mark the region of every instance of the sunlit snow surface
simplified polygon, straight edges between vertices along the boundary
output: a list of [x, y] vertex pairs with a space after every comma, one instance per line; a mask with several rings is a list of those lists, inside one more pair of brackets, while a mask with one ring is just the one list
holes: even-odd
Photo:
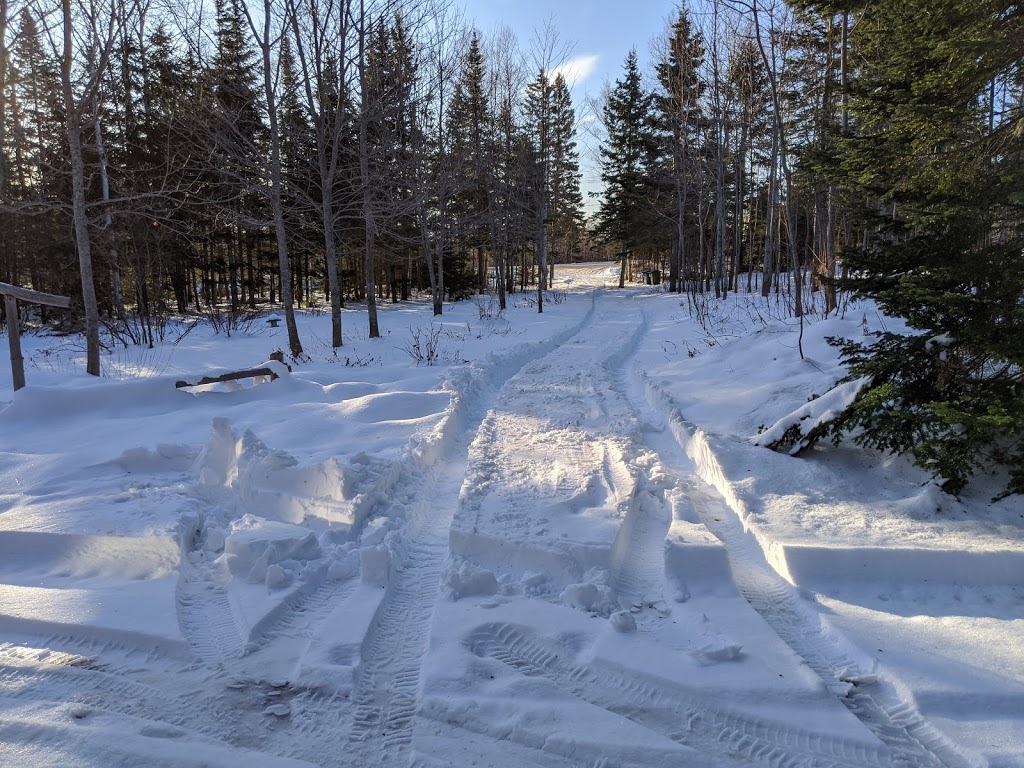
[[[286, 343], [285, 331], [257, 321], [227, 337], [200, 323], [181, 339], [175, 330], [153, 349], [111, 346], [101, 380], [81, 374], [81, 350], [68, 337], [24, 336], [29, 386], [13, 396], [8, 371], [0, 373], [0, 765], [21, 766], [772, 766], [1024, 766], [1024, 505], [1018, 496], [991, 503], [999, 478], [983, 479], [961, 500], [950, 498], [907, 462], [840, 444], [792, 457], [757, 445], [794, 422], [824, 418], [850, 395], [841, 389], [814, 403], [843, 375], [825, 336], [856, 337], [891, 321], [864, 303], [806, 325], [800, 359], [797, 327], [774, 303], [742, 294], [719, 303], [635, 285], [619, 292], [616, 266], [558, 266], [554, 288], [539, 316], [532, 294], [513, 294], [503, 314], [490, 297], [448, 306], [438, 319], [423, 301], [381, 307], [382, 338], [369, 340], [358, 307], [344, 312], [345, 346], [333, 353], [327, 314], [300, 311], [298, 327], [309, 357], [277, 380], [177, 390], [174, 382], [219, 370], [257, 368]], [[434, 361], [421, 360], [428, 340], [437, 345]]]

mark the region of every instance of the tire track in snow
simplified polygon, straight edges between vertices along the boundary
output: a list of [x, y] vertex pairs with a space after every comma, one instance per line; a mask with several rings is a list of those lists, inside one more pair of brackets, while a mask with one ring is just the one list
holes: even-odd
[[838, 633], [823, 623], [821, 615], [798, 596], [797, 590], [770, 566], [754, 537], [745, 530], [742, 521], [719, 494], [696, 475], [684, 448], [692, 428], [673, 405], [671, 397], [640, 372], [636, 372], [637, 389], [626, 387], [638, 411], [651, 414], [654, 421], [668, 422], [665, 431], [646, 433], [649, 444], [685, 482], [684, 494], [693, 504], [698, 518], [725, 546], [736, 589], [775, 632], [792, 649], [854, 715], [891, 751], [893, 764], [910, 768], [982, 768], [986, 763], [963, 755], [948, 738], [933, 727], [896, 689], [857, 661], [863, 655]]
[[357, 680], [353, 699], [355, 708], [348, 752], [355, 765], [400, 765], [407, 761], [412, 738], [412, 727], [419, 700], [420, 670], [429, 637], [429, 628], [440, 584], [440, 577], [448, 550], [447, 542], [448, 530], [462, 483], [464, 464], [450, 461], [423, 489], [420, 523], [410, 533], [414, 539], [401, 570], [395, 575], [384, 604], [364, 644], [364, 662]]
[[[719, 768], [706, 757], [667, 741], [654, 744], [633, 744], [621, 746], [597, 740], [585, 740], [572, 736], [566, 739], [550, 738], [531, 729], [525, 729], [470, 716], [460, 707], [449, 708], [449, 700], [441, 698], [425, 700], [421, 716], [430, 718], [434, 731], [430, 754], [418, 752], [408, 768], [450, 768], [454, 762], [445, 746], [438, 746], [436, 741], [441, 733], [442, 745], [446, 741], [456, 743], [461, 765], [494, 765], [496, 758], [502, 768], [675, 768], [698, 765], [702, 768]], [[720, 768], [732, 768], [732, 761]]]
[[[354, 714], [347, 745], [336, 753], [341, 764], [396, 766], [409, 764], [414, 721], [419, 706], [422, 659], [426, 652], [441, 575], [449, 550], [449, 533], [466, 476], [470, 443], [486, 423], [482, 415], [500, 386], [571, 338], [590, 321], [596, 307], [596, 300], [578, 324], [536, 349], [528, 349], [508, 359], [492, 361], [489, 398], [478, 389], [458, 393], [462, 408], [450, 414], [458, 429], [445, 451], [445, 457], [405, 484], [409, 496], [415, 499], [406, 531], [406, 557], [394, 567], [385, 598], [363, 644], [362, 662], [353, 693]], [[487, 387], [487, 382], [478, 379], [468, 386]]]
[[133, 681], [95, 666], [95, 660], [63, 653], [53, 654], [56, 664], [40, 663], [19, 652], [16, 646], [0, 650], [0, 692], [6, 700], [69, 702], [89, 708], [161, 723], [219, 739], [223, 735], [209, 712], [198, 712], [192, 702], [167, 693], [153, 686]]
[[642, 488], [632, 500], [620, 533], [625, 539], [621, 543], [617, 540], [613, 550], [610, 583], [620, 598], [634, 608], [649, 607], [664, 598], [664, 546], [671, 519], [671, 513], [662, 494], [657, 494]]
[[265, 645], [284, 635], [311, 638], [316, 634], [317, 629], [329, 615], [356, 590], [357, 578], [340, 581], [329, 577], [327, 567], [322, 567], [253, 627], [249, 634], [249, 646], [256, 644]]
[[223, 667], [224, 663], [242, 656], [244, 649], [244, 638], [231, 606], [226, 589], [203, 577], [198, 569], [183, 562], [177, 588], [176, 600], [179, 627], [191, 650], [204, 664]]
[[466, 640], [467, 648], [478, 657], [494, 659], [524, 675], [544, 677], [581, 700], [615, 713], [687, 747], [734, 765], [762, 765], [771, 768], [808, 768], [812, 766], [835, 768], [881, 768], [892, 765], [887, 750], [850, 739], [832, 736], [720, 707], [711, 697], [691, 693], [683, 688], [637, 674], [573, 664], [563, 658], [564, 649], [536, 636], [530, 629], [510, 624], [489, 624], [478, 627]]
[[850, 711], [892, 751], [896, 764], [916, 768], [977, 768], [978, 764], [961, 755], [950, 741], [927, 722], [912, 704], [898, 694], [893, 686], [879, 679], [871, 670], [861, 669], [855, 649], [846, 647], [847, 641], [823, 624], [817, 612], [805, 605], [794, 588], [771, 568], [753, 537], [747, 533], [733, 511], [710, 489], [704, 490], [695, 479], [689, 495], [701, 520], [726, 546], [735, 583], [741, 594], [793, 651], [798, 654]]
[[[663, 484], [651, 480], [651, 466], [635, 463], [636, 478], [630, 478], [632, 491], [620, 532], [613, 546], [610, 579], [610, 584], [627, 607], [637, 608], [648, 607], [663, 599], [665, 586], [664, 559], [665, 539], [671, 523], [671, 508], [666, 499]], [[648, 331], [647, 317], [630, 301], [628, 311], [635, 313], [638, 321], [626, 343], [602, 363], [602, 373], [608, 384], [601, 395], [603, 400], [617, 400], [619, 412], [625, 404], [629, 419], [623, 423], [632, 425], [628, 439], [628, 448], [634, 456], [640, 452], [640, 428], [625, 385], [624, 366], [632, 358], [638, 341]], [[612, 459], [605, 453], [604, 473], [617, 488], [621, 483], [623, 461]]]

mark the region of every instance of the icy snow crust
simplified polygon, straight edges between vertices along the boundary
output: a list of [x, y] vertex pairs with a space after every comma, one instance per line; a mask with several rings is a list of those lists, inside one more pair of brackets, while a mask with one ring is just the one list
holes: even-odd
[[[597, 264], [556, 268], [564, 301], [547, 301], [542, 317], [523, 295], [500, 317], [484, 301], [454, 305], [432, 321], [425, 303], [384, 308], [381, 340], [361, 338], [359, 313], [346, 312], [347, 345], [335, 357], [327, 347], [329, 317], [299, 315], [312, 357], [274, 380], [176, 390], [173, 382], [217, 369], [253, 369], [284, 341], [283, 328], [218, 337], [198, 327], [180, 342], [105, 360], [114, 380], [76, 374], [78, 353], [39, 336], [25, 339], [30, 386], [13, 397], [8, 378], [0, 386], [0, 764], [23, 766], [674, 766], [1024, 766], [1024, 515], [1018, 498], [992, 503], [983, 482], [970, 498], [951, 499], [906, 462], [840, 445], [795, 458], [759, 447], [794, 424], [810, 426], [849, 400], [857, 384], [830, 389], [842, 373], [824, 336], [858, 336], [883, 321], [866, 305], [808, 326], [800, 360], [794, 326], [745, 295], [703, 310], [706, 328], [694, 321], [686, 298], [637, 287], [618, 292], [615, 267]], [[417, 366], [407, 350], [416, 334], [441, 334], [437, 364]]]

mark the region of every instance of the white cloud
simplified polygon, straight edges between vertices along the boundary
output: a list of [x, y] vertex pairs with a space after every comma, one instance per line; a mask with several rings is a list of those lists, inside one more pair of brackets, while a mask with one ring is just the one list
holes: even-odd
[[553, 79], [559, 75], [563, 76], [568, 85], [572, 86], [587, 79], [596, 70], [600, 56], [595, 54], [590, 54], [575, 57], [549, 71], [549, 76]]

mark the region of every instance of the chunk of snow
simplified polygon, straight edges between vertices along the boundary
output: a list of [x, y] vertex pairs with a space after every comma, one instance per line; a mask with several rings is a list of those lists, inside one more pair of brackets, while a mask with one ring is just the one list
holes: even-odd
[[955, 341], [954, 337], [946, 332], [932, 337], [927, 340], [925, 344], [925, 349], [930, 352], [935, 346], [946, 347], [951, 346]]
[[391, 560], [391, 553], [385, 546], [380, 545], [371, 547], [364, 547], [360, 549], [360, 574], [362, 583], [371, 586], [385, 587], [388, 582], [390, 574]]
[[574, 608], [604, 616], [608, 616], [617, 606], [610, 590], [607, 586], [600, 585], [590, 582], [571, 584], [559, 596], [565, 603]]
[[291, 573], [278, 564], [274, 564], [267, 567], [265, 578], [265, 584], [268, 591], [276, 591], [285, 588], [291, 584], [292, 578]]
[[618, 611], [611, 614], [609, 619], [612, 626], [616, 631], [623, 633], [635, 632], [637, 628], [636, 622], [630, 611]]
[[768, 446], [781, 440], [792, 427], [799, 429], [800, 439], [795, 440], [789, 452], [794, 455], [807, 446], [803, 438], [814, 428], [839, 416], [854, 400], [858, 394], [870, 381], [868, 376], [856, 380], [842, 383], [832, 389], [825, 394], [805, 404], [777, 421], [765, 431], [752, 438], [755, 445]]
[[246, 575], [251, 582], [259, 583], [265, 580], [270, 566], [292, 561], [304, 562], [321, 558], [322, 552], [318, 539], [314, 533], [300, 526], [268, 520], [248, 514], [231, 523], [231, 532], [224, 542], [225, 559], [230, 571], [236, 575]]
[[452, 600], [458, 600], [464, 597], [479, 595], [495, 595], [498, 590], [498, 580], [493, 572], [475, 565], [467, 561], [463, 561], [459, 567], [450, 569], [446, 574], [445, 583]]
[[705, 664], [710, 664], [736, 660], [741, 656], [742, 646], [741, 644], [723, 641], [721, 642], [710, 642], [699, 648], [691, 652], [692, 657]]

